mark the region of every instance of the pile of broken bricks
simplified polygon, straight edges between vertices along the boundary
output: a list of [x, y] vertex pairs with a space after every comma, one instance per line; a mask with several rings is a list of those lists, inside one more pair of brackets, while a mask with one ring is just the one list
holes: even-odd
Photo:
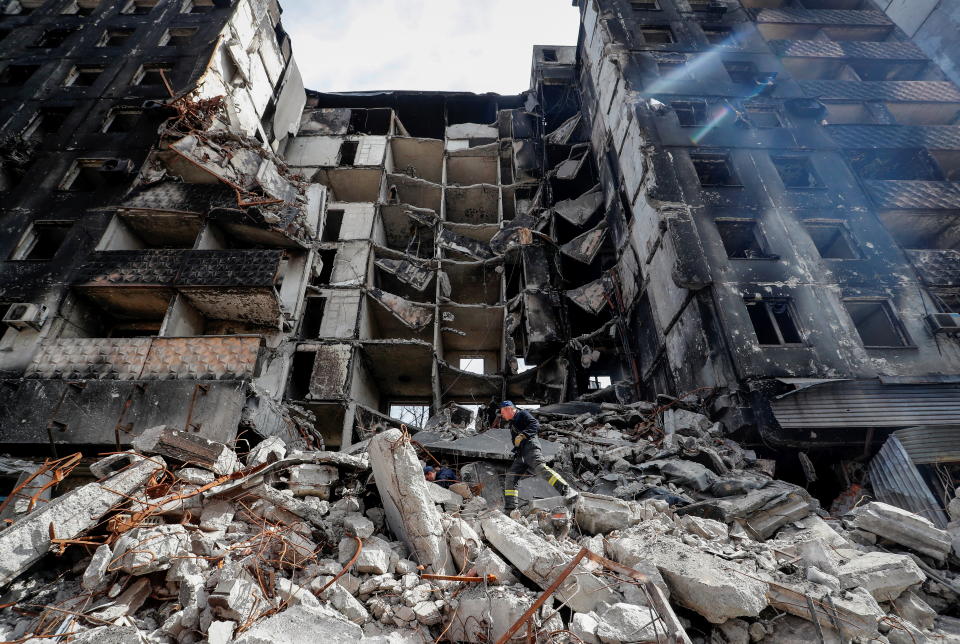
[[110, 455], [88, 466], [95, 480], [51, 496], [79, 459], [51, 462], [23, 483], [6, 503], [17, 508], [0, 536], [0, 640], [15, 642], [236, 642], [281, 644], [304, 642], [559, 642], [619, 644], [629, 642], [960, 642], [960, 503], [950, 504], [952, 523], [946, 531], [902, 509], [865, 499], [846, 516], [830, 517], [804, 489], [771, 477], [772, 465], [725, 437], [724, 427], [687, 408], [605, 404], [589, 415], [542, 414], [544, 436], [557, 444], [552, 464], [582, 493], [572, 509], [556, 498], [531, 499], [519, 521], [502, 514], [499, 496], [476, 483], [459, 495], [423, 479], [423, 459], [431, 457], [402, 429], [385, 429], [351, 452], [290, 452], [279, 438], [266, 439], [243, 454], [192, 434], [157, 426], [136, 438], [131, 451]]

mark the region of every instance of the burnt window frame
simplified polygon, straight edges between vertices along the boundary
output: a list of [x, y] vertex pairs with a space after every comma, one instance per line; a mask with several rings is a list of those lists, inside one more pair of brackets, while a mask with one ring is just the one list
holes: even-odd
[[[52, 261], [61, 250], [70, 236], [70, 231], [76, 222], [71, 220], [36, 220], [31, 222], [19, 239], [6, 261], [33, 262], [39, 262]], [[37, 229], [54, 228], [63, 229], [62, 237], [59, 241], [55, 250], [48, 257], [28, 257], [34, 251], [40, 240], [37, 236]]]
[[[23, 63], [11, 62], [0, 69], [0, 88], [20, 88], [26, 86], [42, 68], [42, 64], [32, 63]], [[16, 73], [15, 77], [8, 80], [4, 77]], [[30, 70], [25, 76], [23, 74], [25, 70]], [[12, 70], [21, 70], [16, 72]]]
[[[757, 129], [774, 129], [788, 127], [782, 110], [776, 105], [749, 105], [743, 105], [744, 115], [753, 127]], [[759, 124], [753, 118], [754, 114], [766, 114], [773, 115], [777, 121], [777, 125]]]
[[156, 8], [160, 1], [161, 0], [130, 0], [120, 9], [120, 14], [125, 15], [137, 15], [139, 16], [148, 15]]
[[[81, 17], [87, 17], [91, 15], [100, 8], [101, 0], [96, 0], [96, 2], [92, 2], [88, 0], [83, 4], [78, 0], [72, 0], [59, 11], [60, 15], [73, 15]], [[87, 4], [92, 6], [83, 6]]]
[[559, 62], [557, 48], [544, 48], [540, 50], [541, 54], [541, 58], [542, 62], [546, 62], [553, 63]]
[[[760, 221], [756, 218], [742, 217], [715, 217], [714, 222], [727, 258], [731, 260], [779, 260], [780, 256], [769, 251], [769, 246]], [[738, 226], [751, 226], [751, 233], [758, 250], [756, 256], [750, 256], [749, 254], [739, 255], [732, 254], [722, 229], [727, 226], [731, 227]]]
[[[807, 219], [800, 222], [802, 226], [816, 248], [821, 258], [828, 261], [855, 261], [863, 259], [863, 253], [852, 232], [843, 220], [823, 219]], [[811, 229], [836, 229], [838, 234], [843, 240], [851, 252], [852, 257], [830, 257], [824, 256], [820, 245], [811, 233]]]
[[945, 289], [929, 289], [929, 293], [937, 309], [937, 313], [949, 313], [960, 314], [960, 291], [949, 291]]
[[[907, 332], [890, 299], [883, 297], [862, 297], [852, 296], [842, 298], [842, 303], [853, 328], [865, 349], [892, 349], [915, 348], [911, 338]], [[902, 343], [893, 345], [887, 344], [867, 344], [849, 307], [849, 303], [860, 304], [873, 304], [878, 305], [885, 316], [891, 328]]]
[[632, 11], [658, 11], [662, 10], [659, 0], [628, 0]]
[[[106, 70], [105, 65], [95, 64], [76, 64], [71, 69], [64, 80], [63, 87], [77, 87], [84, 88], [91, 87], [97, 83]], [[88, 74], [96, 70], [97, 75], [91, 82], [79, 84], [77, 82], [84, 74]]]
[[[670, 25], [641, 25], [639, 28], [639, 34], [643, 39], [644, 45], [668, 45], [677, 43], [677, 36], [673, 29]], [[648, 33], [655, 34], [666, 35], [668, 40], [664, 42], [651, 41], [648, 37]]]
[[[788, 190], [821, 190], [827, 187], [822, 178], [816, 170], [810, 155], [794, 154], [771, 154], [769, 158], [775, 169], [783, 187]], [[794, 162], [800, 162], [805, 164], [808, 176], [813, 179], [813, 183], [809, 185], [792, 185], [788, 184], [785, 178], [780, 164], [787, 161]]]
[[166, 85], [163, 82], [163, 75], [157, 74], [161, 81], [158, 83], [143, 83], [147, 79], [149, 74], [159, 71], [165, 72], [167, 80], [172, 85], [172, 75], [176, 68], [175, 63], [167, 61], [149, 61], [141, 64], [131, 80], [131, 86], [146, 88], [161, 88], [166, 89]]
[[[701, 24], [701, 30], [708, 43], [712, 46], [736, 47], [741, 46], [740, 35], [734, 25], [724, 24]], [[710, 37], [718, 32], [725, 32], [726, 36], [718, 42], [714, 42]], [[706, 9], [701, 10], [706, 12]]]
[[109, 110], [100, 129], [100, 133], [111, 134], [125, 134], [135, 130], [135, 125], [129, 128], [117, 130], [112, 130], [111, 128], [120, 116], [127, 117], [135, 115], [141, 119], [145, 113], [143, 109], [132, 107], [126, 107], [118, 106]]
[[[688, 154], [701, 187], [706, 188], [742, 188], [743, 186], [732, 162], [732, 156], [730, 152], [699, 152]], [[698, 169], [697, 161], [722, 161], [726, 168], [729, 179], [729, 182], [719, 183], [704, 183], [703, 176]]]
[[[744, 297], [743, 301], [757, 344], [762, 347], [784, 347], [791, 348], [807, 346], [806, 336], [802, 327], [799, 323], [793, 298], [787, 297]], [[768, 343], [762, 342], [751, 312], [751, 307], [762, 305], [767, 321], [775, 332], [779, 342], [775, 343]], [[786, 341], [786, 337], [775, 312], [771, 309], [772, 305], [783, 306], [789, 320], [797, 337], [797, 341]]]
[[[761, 73], [759, 68], [756, 63], [752, 61], [734, 60], [722, 60], [722, 65], [729, 78], [731, 83], [738, 85], [752, 86], [757, 84], [757, 78]], [[740, 66], [744, 69], [731, 69], [736, 66]]]
[[[96, 47], [100, 48], [105, 47], [120, 47], [124, 46], [129, 42], [131, 37], [135, 34], [136, 29], [131, 27], [107, 27], [101, 35], [97, 42]], [[110, 44], [109, 41], [112, 37], [123, 34], [124, 38], [120, 43]]]
[[[680, 126], [685, 128], [692, 127], [703, 127], [708, 122], [708, 118], [709, 107], [707, 101], [703, 99], [678, 99], [669, 102], [671, 108], [677, 116], [678, 122]], [[686, 125], [680, 117], [681, 111], [677, 105], [686, 106], [690, 106], [689, 112], [693, 115], [693, 122]], [[702, 107], [702, 113], [698, 113], [698, 107]]]
[[[68, 38], [79, 31], [79, 27], [73, 26], [52, 26], [43, 30], [38, 38], [30, 48], [45, 49], [55, 49], [61, 47]], [[54, 34], [59, 35], [60, 39], [56, 44], [45, 43], [44, 40]]]
[[[163, 33], [158, 43], [158, 47], [176, 47], [188, 45], [190, 42], [174, 42], [174, 38], [191, 40], [196, 37], [199, 32], [199, 28], [191, 26], [169, 26]], [[188, 33], [173, 33], [175, 32], [190, 32]]]

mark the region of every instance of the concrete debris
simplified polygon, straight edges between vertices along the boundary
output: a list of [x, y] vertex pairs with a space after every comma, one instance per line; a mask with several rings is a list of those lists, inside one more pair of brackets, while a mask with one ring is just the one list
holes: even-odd
[[[880, 641], [925, 641], [952, 636], [948, 614], [958, 603], [956, 576], [946, 545], [951, 534], [906, 511], [879, 503], [862, 504], [841, 520], [829, 517], [805, 490], [770, 477], [768, 464], [727, 438], [722, 425], [681, 406], [568, 403], [539, 411], [544, 443], [550, 446], [551, 464], [580, 494], [570, 507], [549, 488], [527, 487], [530, 498], [516, 518], [502, 514], [503, 429], [436, 439], [426, 447], [462, 478], [462, 494], [424, 480], [421, 444], [398, 429], [382, 430], [354, 452], [290, 451], [281, 439], [268, 438], [238, 454], [226, 446], [162, 427], [146, 431], [134, 443], [153, 457], [125, 451], [90, 465], [101, 481], [83, 485], [36, 507], [0, 533], [1, 564], [10, 605], [50, 604], [48, 583], [72, 599], [59, 605], [57, 628], [77, 630], [76, 641], [249, 642], [360, 641], [394, 643], [442, 640], [485, 643], [500, 639], [523, 617], [510, 641], [523, 642], [530, 632], [570, 633], [571, 640], [600, 644], [652, 641], [692, 642], [684, 628], [710, 634], [704, 642]], [[49, 624], [8, 611], [0, 611], [0, 634], [11, 641], [49, 632]], [[89, 547], [89, 556], [64, 569], [32, 567], [47, 551]], [[430, 428], [443, 436], [454, 415]], [[170, 471], [161, 457], [183, 464]]]

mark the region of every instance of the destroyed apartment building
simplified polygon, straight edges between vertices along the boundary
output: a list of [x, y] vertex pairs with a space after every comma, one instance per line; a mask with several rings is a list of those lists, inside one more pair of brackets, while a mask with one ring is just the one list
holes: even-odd
[[[277, 0], [0, 0], [0, 521], [0, 640], [15, 642], [509, 642], [711, 642], [960, 642], [960, 91], [904, 32], [908, 4], [861, 0], [576, 0], [581, 23], [577, 46], [534, 46], [530, 89], [516, 95], [413, 91], [324, 93], [305, 88]], [[504, 514], [504, 478], [514, 447], [497, 407], [507, 399], [539, 418], [544, 457], [581, 494], [567, 503], [535, 476], [520, 480], [521, 513]], [[461, 481], [443, 486], [424, 479], [424, 465], [449, 467]]]

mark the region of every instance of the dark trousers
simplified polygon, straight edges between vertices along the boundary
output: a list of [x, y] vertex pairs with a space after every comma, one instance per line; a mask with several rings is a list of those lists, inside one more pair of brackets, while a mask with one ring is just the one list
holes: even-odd
[[528, 438], [522, 442], [520, 446], [514, 450], [514, 459], [506, 474], [504, 496], [505, 494], [505, 510], [510, 511], [517, 507], [519, 500], [519, 494], [517, 488], [519, 478], [529, 472], [541, 477], [557, 490], [559, 494], [563, 495], [567, 493], [569, 486], [559, 473], [546, 465], [543, 455], [539, 438]]

